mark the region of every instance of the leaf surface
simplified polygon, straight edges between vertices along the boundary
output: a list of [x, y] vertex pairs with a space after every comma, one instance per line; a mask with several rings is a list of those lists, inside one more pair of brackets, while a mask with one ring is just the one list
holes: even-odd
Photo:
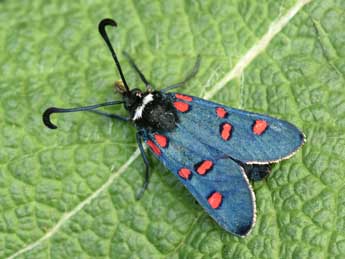
[[[341, 1], [313, 1], [303, 6], [308, 1], [161, 1], [71, 1], [0, 1], [0, 101], [0, 144], [0, 258], [345, 258], [345, 195], [343, 179], [345, 148], [345, 93], [344, 89], [345, 59], [345, 4]], [[132, 87], [144, 87], [121, 54], [122, 49], [129, 52], [156, 88], [160, 88], [178, 82], [193, 65], [197, 54], [202, 55], [202, 64], [199, 74], [181, 92], [207, 98], [234, 107], [267, 114], [288, 120], [302, 128], [307, 137], [307, 143], [294, 157], [277, 165], [266, 181], [254, 183], [258, 210], [257, 223], [252, 233], [244, 239], [235, 237], [221, 229], [194, 201], [191, 195], [158, 161], [151, 157], [152, 175], [149, 189], [140, 201], [135, 201], [135, 194], [143, 182], [144, 167], [136, 147], [134, 127], [89, 113], [61, 114], [52, 117], [60, 129], [53, 131], [43, 128], [41, 113], [49, 106], [68, 107], [92, 104], [121, 98], [113, 93], [113, 83], [118, 77], [109, 53], [97, 31], [97, 24], [103, 17], [113, 17], [120, 27], [107, 30], [119, 54], [126, 77]], [[123, 107], [112, 107], [107, 110], [125, 115]], [[268, 41], [264, 44], [267, 35], [271, 36]]]

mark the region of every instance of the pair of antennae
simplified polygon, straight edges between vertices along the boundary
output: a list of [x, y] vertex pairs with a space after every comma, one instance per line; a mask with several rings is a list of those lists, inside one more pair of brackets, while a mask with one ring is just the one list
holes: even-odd
[[[110, 101], [112, 102], [108, 102], [94, 105], [81, 107], [71, 108], [66, 109], [62, 108], [51, 107], [46, 110], [43, 114], [43, 121], [46, 126], [51, 129], [55, 129], [58, 127], [52, 123], [50, 119], [51, 114], [56, 113], [60, 113], [73, 112], [93, 110], [98, 108], [101, 107], [119, 104], [123, 104], [123, 101]], [[109, 25], [115, 27], [117, 26], [117, 24], [114, 20], [107, 18], [102, 20], [99, 24], [98, 28], [100, 33], [108, 47], [111, 53], [119, 73], [125, 88], [126, 88], [126, 92], [124, 93], [129, 93], [130, 91], [127, 83], [124, 76], [119, 62], [116, 54], [111, 44], [108, 36], [106, 32], [105, 27]]]

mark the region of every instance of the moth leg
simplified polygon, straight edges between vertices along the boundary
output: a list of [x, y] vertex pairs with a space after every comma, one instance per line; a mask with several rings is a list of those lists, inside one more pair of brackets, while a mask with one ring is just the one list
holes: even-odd
[[128, 60], [133, 69], [137, 72], [143, 82], [144, 83], [147, 90], [152, 91], [152, 86], [149, 81], [145, 78], [144, 74], [141, 72], [139, 68], [135, 63], [133, 59], [127, 52], [123, 52], [123, 53]]
[[130, 119], [129, 117], [125, 117], [115, 114], [108, 113], [100, 111], [95, 110], [91, 110], [89, 111], [103, 116], [104, 116], [115, 119], [123, 121], [129, 121]]
[[161, 92], [166, 92], [175, 88], [177, 88], [184, 85], [185, 84], [196, 75], [199, 69], [200, 65], [201, 58], [200, 55], [198, 55], [196, 61], [192, 70], [189, 74], [188, 73], [184, 80], [180, 82], [169, 86], [161, 90]]
[[147, 158], [144, 150], [142, 145], [141, 132], [137, 132], [136, 135], [136, 139], [141, 155], [145, 165], [145, 176], [143, 185], [139, 192], [137, 193], [136, 198], [138, 201], [142, 197], [144, 192], [147, 188], [149, 183], [149, 162]]

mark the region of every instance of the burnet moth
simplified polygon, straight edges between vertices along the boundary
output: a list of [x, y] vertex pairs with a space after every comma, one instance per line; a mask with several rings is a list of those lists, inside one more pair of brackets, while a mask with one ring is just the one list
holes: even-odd
[[[239, 236], [244, 236], [248, 234], [255, 223], [256, 214], [255, 195], [248, 180], [261, 180], [269, 173], [270, 165], [290, 157], [301, 147], [305, 140], [303, 133], [293, 125], [288, 122], [264, 115], [236, 109], [185, 94], [168, 92], [183, 85], [196, 74], [200, 63], [199, 57], [190, 74], [183, 81], [160, 90], [155, 90], [129, 55], [125, 53], [130, 63], [145, 85], [147, 90], [142, 91], [137, 88], [130, 90], [124, 76], [118, 59], [105, 30], [106, 26], [118, 26], [113, 19], [104, 19], [99, 24], [99, 31], [111, 53], [121, 78], [115, 85], [117, 90], [122, 96], [122, 100], [107, 102], [95, 105], [67, 109], [50, 107], [43, 114], [43, 123], [52, 130], [58, 128], [50, 121], [50, 115], [54, 113], [60, 113], [82, 111], [91, 111], [115, 119], [133, 123], [137, 130], [136, 138], [146, 169], [144, 185], [138, 194], [140, 198], [149, 183], [149, 163], [142, 145], [142, 140], [146, 143], [156, 157], [176, 176], [214, 220], [227, 231]], [[123, 104], [130, 116], [125, 117], [96, 110], [98, 107]]]

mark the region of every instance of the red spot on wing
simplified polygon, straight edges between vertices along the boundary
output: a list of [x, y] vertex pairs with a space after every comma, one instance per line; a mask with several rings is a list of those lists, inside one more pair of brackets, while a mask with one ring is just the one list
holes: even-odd
[[221, 205], [223, 197], [221, 193], [217, 192], [213, 192], [208, 198], [208, 202], [213, 209], [217, 209]]
[[230, 123], [224, 123], [220, 125], [220, 134], [223, 140], [227, 141], [228, 140], [231, 138], [232, 126]]
[[146, 142], [147, 144], [156, 155], [161, 155], [161, 151], [157, 145], [152, 141], [151, 140], [147, 140]]
[[256, 120], [254, 123], [253, 127], [252, 129], [254, 134], [259, 135], [263, 134], [267, 128], [268, 127], [268, 123], [264, 120]]
[[189, 109], [190, 108], [189, 104], [182, 102], [177, 101], [173, 103], [175, 104], [174, 105], [177, 110], [181, 112], [187, 112]]
[[178, 172], [179, 176], [183, 178], [184, 179], [190, 179], [191, 175], [191, 171], [189, 169], [185, 168], [181, 168]]
[[175, 94], [175, 97], [182, 100], [190, 102], [192, 101], [192, 97], [180, 94]]
[[166, 136], [158, 134], [154, 134], [154, 137], [157, 143], [163, 148], [167, 147], [168, 143], [168, 138]]
[[203, 175], [204, 175], [211, 170], [213, 166], [213, 162], [210, 160], [205, 160], [195, 165], [195, 170], [196, 170], [198, 174]]
[[226, 118], [228, 114], [228, 112], [222, 107], [217, 107], [216, 109], [216, 113], [219, 118]]

